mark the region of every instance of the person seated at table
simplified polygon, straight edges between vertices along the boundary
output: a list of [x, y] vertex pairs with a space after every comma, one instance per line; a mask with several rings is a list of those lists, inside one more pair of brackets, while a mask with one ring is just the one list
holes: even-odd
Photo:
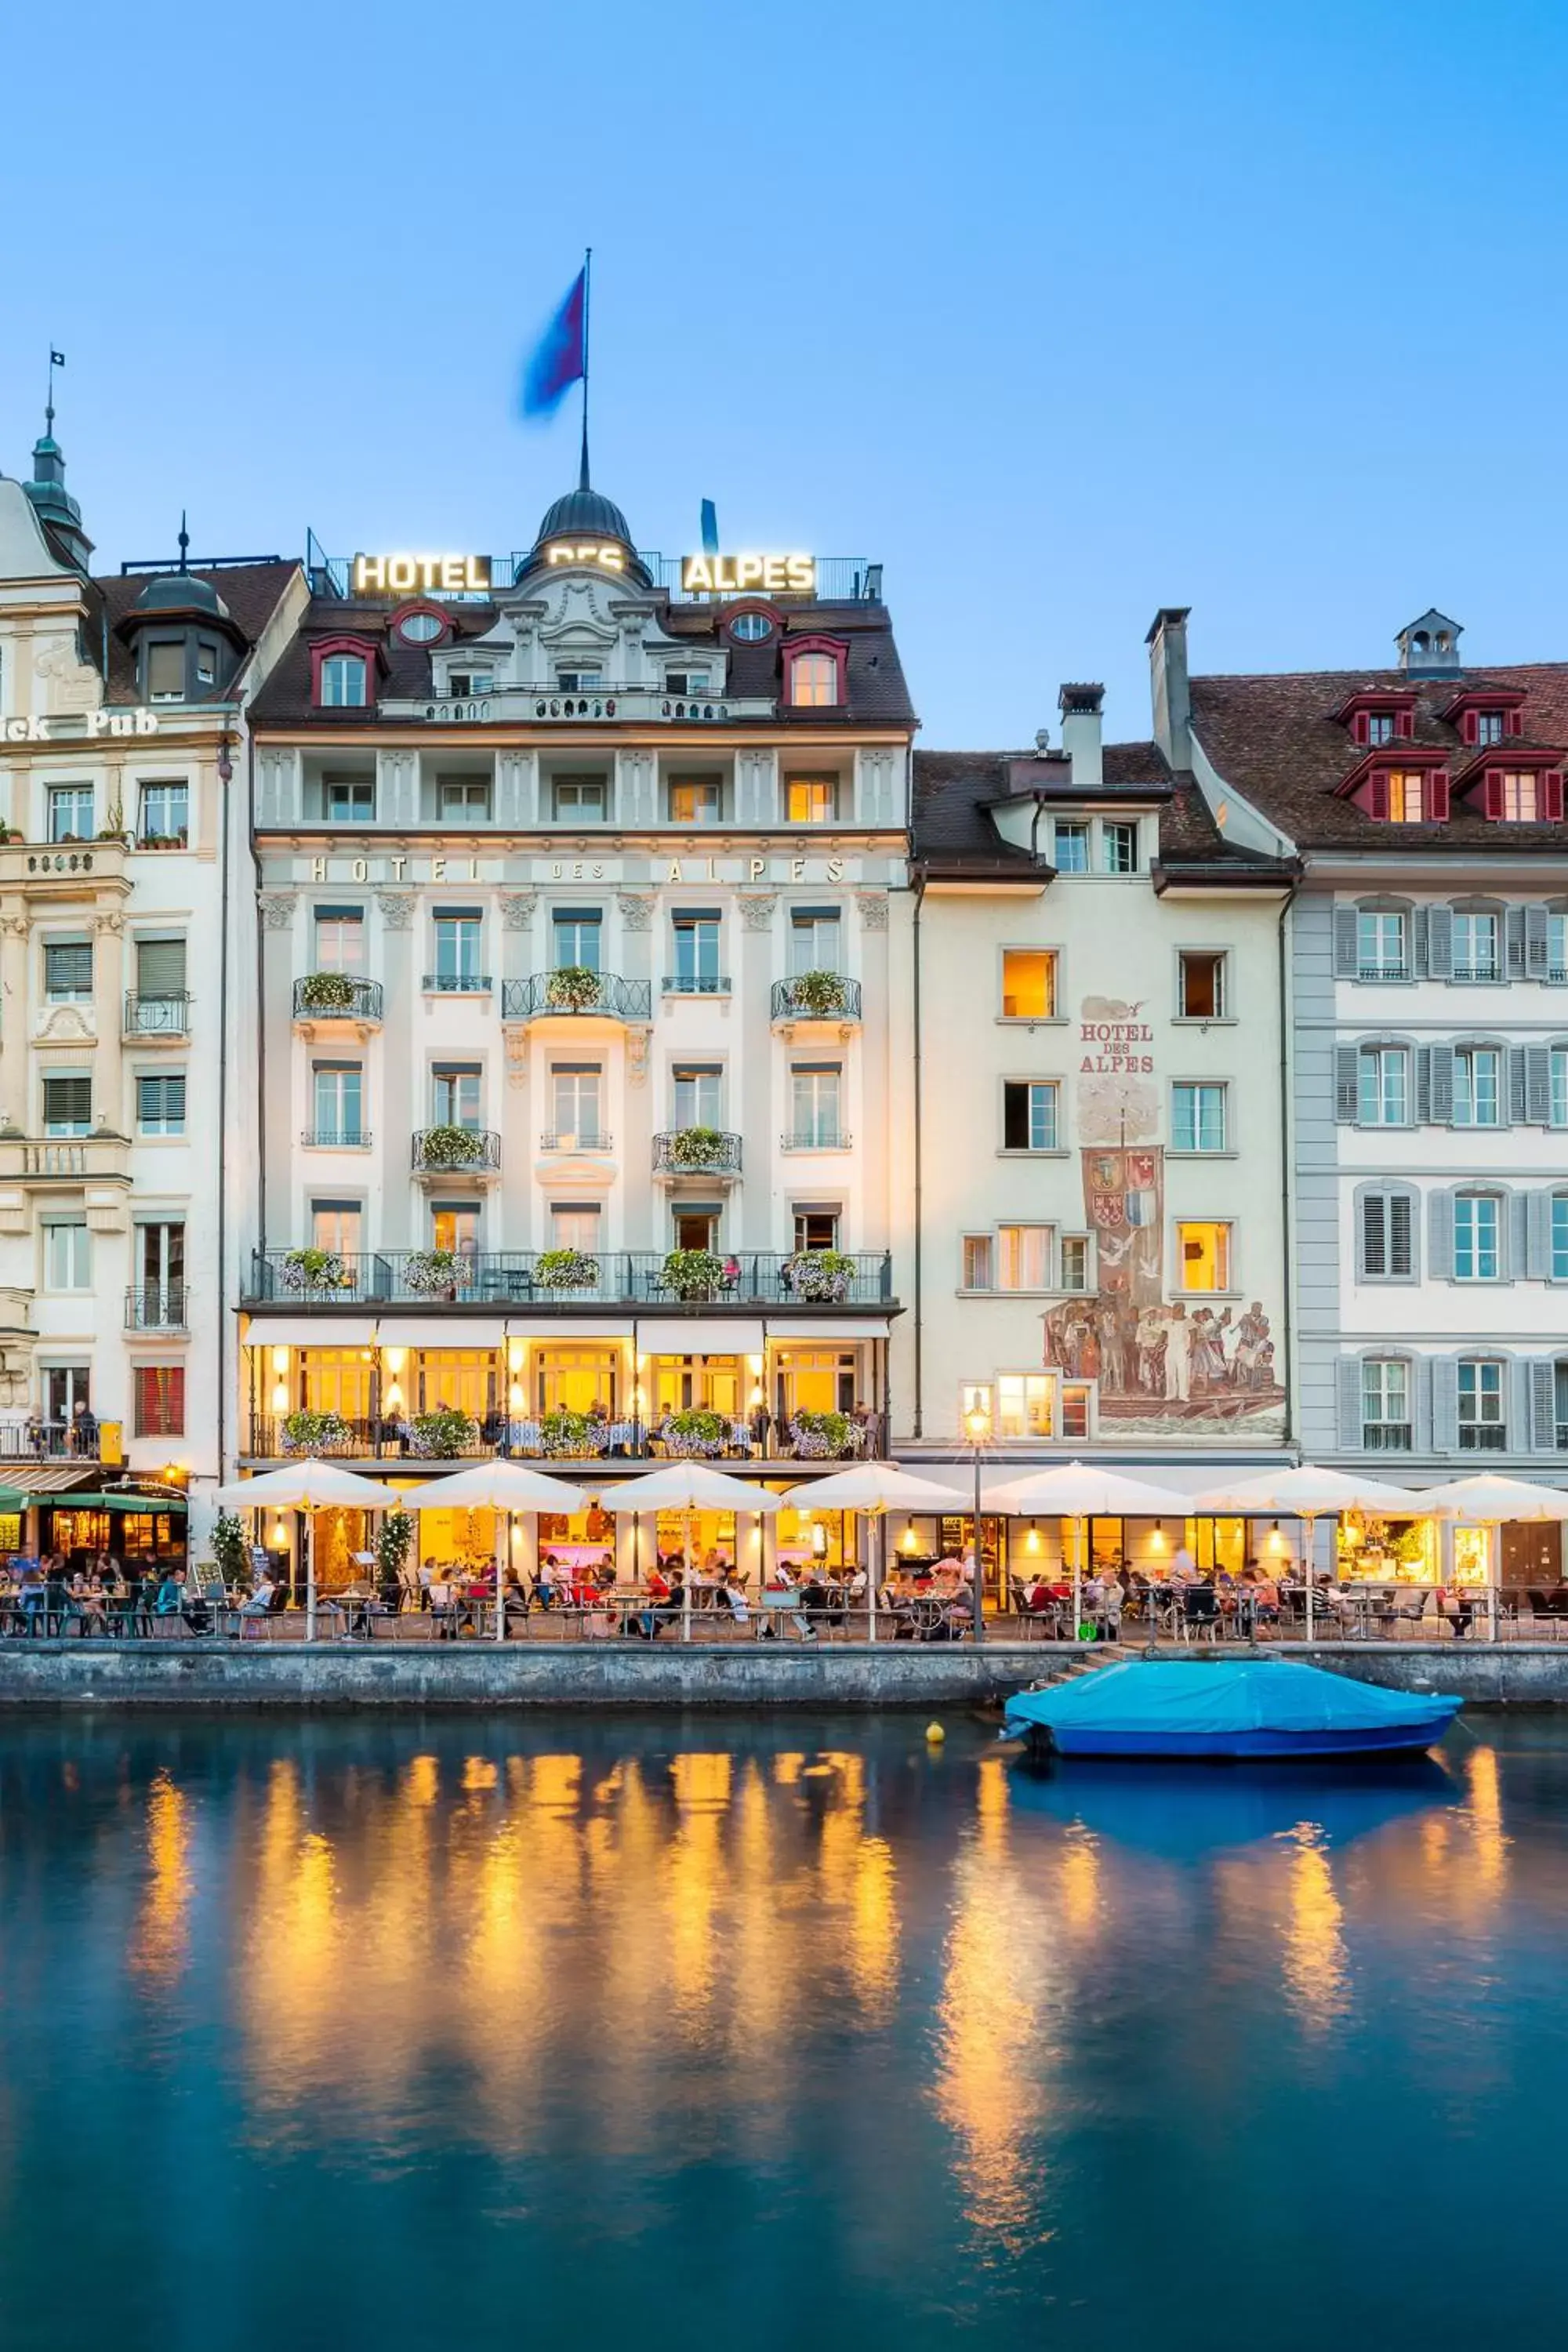
[[264, 1566], [255, 1577], [247, 1598], [240, 1604], [239, 1614], [242, 1619], [264, 1617], [272, 1612], [277, 1586], [268, 1568]]
[[1104, 1638], [1114, 1641], [1120, 1639], [1121, 1624], [1126, 1596], [1119, 1565], [1114, 1562], [1101, 1575], [1100, 1596], [1095, 1607]]
[[1280, 1592], [1279, 1584], [1266, 1568], [1253, 1572], [1250, 1586], [1250, 1598], [1254, 1620], [1258, 1623], [1278, 1624], [1280, 1613]]
[[657, 1602], [662, 1602], [668, 1599], [671, 1589], [670, 1580], [665, 1570], [664, 1562], [657, 1560], [648, 1570], [645, 1580], [646, 1588], [649, 1599]]
[[155, 1615], [166, 1618], [183, 1613], [184, 1596], [184, 1571], [182, 1568], [171, 1567], [164, 1571], [157, 1589], [153, 1606]]
[[1052, 1591], [1042, 1572], [1037, 1570], [1032, 1578], [1026, 1580], [1020, 1594], [1020, 1608], [1025, 1613], [1043, 1614], [1048, 1612], [1052, 1604]]
[[[780, 1558], [769, 1574], [763, 1599], [773, 1601], [776, 1611], [779, 1596], [797, 1592], [803, 1580], [788, 1559]], [[798, 1606], [789, 1612], [796, 1632], [802, 1639], [816, 1640], [816, 1631], [804, 1612], [804, 1606]], [[760, 1628], [762, 1638], [776, 1638], [776, 1622], [767, 1622]], [[798, 1599], [804, 1603], [805, 1592], [798, 1592]]]
[[433, 1578], [428, 1588], [428, 1606], [435, 1622], [436, 1638], [440, 1639], [456, 1639], [458, 1630], [458, 1603], [456, 1591], [444, 1573], [438, 1571]]
[[868, 1590], [868, 1574], [864, 1565], [858, 1565], [851, 1571], [845, 1587], [845, 1598], [849, 1607], [858, 1609], [864, 1605]]
[[744, 1625], [749, 1622], [749, 1599], [744, 1578], [737, 1567], [731, 1565], [725, 1570], [720, 1597], [728, 1606], [736, 1623]]
[[503, 1609], [507, 1617], [525, 1618], [528, 1611], [528, 1596], [516, 1570], [509, 1567], [505, 1574], [502, 1590]]
[[[658, 1638], [666, 1622], [672, 1622], [684, 1609], [685, 1587], [679, 1569], [667, 1584], [662, 1601], [658, 1601], [644, 1612], [638, 1622], [642, 1637], [651, 1642]], [[649, 1578], [649, 1601], [654, 1601], [653, 1582]]]
[[544, 1553], [541, 1558], [535, 1580], [534, 1599], [540, 1609], [547, 1611], [556, 1605], [559, 1595], [559, 1566], [553, 1554]]

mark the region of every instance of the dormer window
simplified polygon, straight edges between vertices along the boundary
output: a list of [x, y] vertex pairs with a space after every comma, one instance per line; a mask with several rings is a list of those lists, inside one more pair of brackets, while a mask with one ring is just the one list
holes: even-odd
[[840, 709], [847, 702], [846, 681], [847, 648], [842, 642], [825, 636], [814, 636], [784, 646], [784, 700], [792, 708]]
[[1479, 746], [1493, 746], [1502, 742], [1504, 732], [1504, 714], [1500, 710], [1478, 710], [1474, 715], [1474, 740]]
[[557, 688], [563, 692], [569, 694], [594, 694], [601, 691], [603, 685], [603, 674], [601, 669], [595, 667], [560, 668], [556, 674]]
[[1420, 771], [1388, 771], [1385, 781], [1387, 804], [1385, 814], [1388, 822], [1418, 824], [1426, 821], [1426, 779]]
[[1333, 715], [1348, 729], [1352, 741], [1362, 749], [1375, 749], [1413, 739], [1415, 696], [1410, 689], [1365, 686], [1348, 695]]
[[674, 669], [666, 672], [664, 681], [666, 693], [679, 697], [704, 697], [710, 692], [710, 674], [707, 669]]
[[1393, 743], [1396, 728], [1393, 713], [1368, 713], [1365, 718], [1365, 740], [1370, 746], [1380, 746]]
[[363, 656], [349, 654], [334, 654], [322, 660], [321, 675], [321, 704], [329, 708], [363, 708], [366, 702], [366, 662]]
[[1539, 780], [1533, 772], [1504, 771], [1499, 777], [1500, 807], [1500, 814], [1503, 821], [1535, 822], [1540, 814]]
[[176, 702], [184, 699], [185, 681], [185, 648], [184, 639], [150, 644], [146, 653], [146, 672], [148, 700], [153, 703]]
[[448, 671], [447, 681], [447, 692], [454, 696], [467, 698], [487, 695], [492, 692], [494, 688], [494, 675], [489, 670]]
[[1086, 820], [1057, 821], [1054, 828], [1052, 861], [1059, 874], [1087, 874], [1089, 869], [1089, 828]]

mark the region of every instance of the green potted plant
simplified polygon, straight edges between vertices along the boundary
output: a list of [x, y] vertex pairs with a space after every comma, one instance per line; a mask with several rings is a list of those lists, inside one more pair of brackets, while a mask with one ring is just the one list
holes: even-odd
[[710, 1409], [689, 1408], [673, 1413], [664, 1424], [662, 1433], [666, 1450], [670, 1455], [711, 1457], [722, 1454], [729, 1436], [729, 1424], [721, 1414]]
[[450, 1124], [436, 1126], [424, 1131], [420, 1149], [421, 1165], [427, 1169], [454, 1170], [468, 1167], [484, 1158], [485, 1136], [479, 1132]]
[[437, 1407], [413, 1416], [408, 1423], [410, 1453], [423, 1458], [447, 1459], [458, 1457], [476, 1443], [479, 1428], [474, 1418], [458, 1407]]
[[573, 965], [559, 968], [549, 974], [546, 986], [546, 1003], [553, 1009], [580, 1013], [596, 1004], [601, 994], [601, 975], [590, 967]]
[[390, 1608], [396, 1609], [402, 1596], [402, 1573], [415, 1539], [416, 1527], [413, 1516], [401, 1508], [384, 1515], [374, 1545], [377, 1565], [377, 1581], [382, 1600]]
[[345, 1448], [353, 1443], [353, 1432], [352, 1423], [336, 1411], [320, 1411], [300, 1408], [287, 1415], [282, 1423], [283, 1451], [312, 1455]]
[[352, 1012], [355, 998], [354, 981], [349, 973], [337, 971], [326, 971], [310, 973], [300, 982], [299, 993], [300, 1007], [306, 1011], [323, 1013], [346, 1013]]
[[316, 1247], [304, 1247], [288, 1252], [282, 1262], [280, 1276], [284, 1288], [302, 1292], [340, 1289], [353, 1285], [353, 1277], [339, 1252]]
[[838, 1459], [854, 1450], [857, 1432], [849, 1415], [840, 1412], [816, 1412], [797, 1408], [789, 1423], [794, 1454], [800, 1459]]
[[214, 1523], [211, 1538], [213, 1557], [225, 1586], [230, 1589], [249, 1577], [249, 1549], [243, 1523], [237, 1512], [220, 1512]]
[[661, 1276], [663, 1286], [682, 1301], [691, 1302], [710, 1299], [722, 1286], [726, 1262], [714, 1252], [705, 1249], [674, 1249], [666, 1255]]
[[799, 1251], [785, 1260], [781, 1270], [785, 1286], [795, 1298], [813, 1303], [841, 1303], [848, 1295], [855, 1271], [854, 1257], [834, 1249]]
[[848, 1001], [846, 982], [842, 976], [833, 971], [815, 970], [795, 977], [790, 985], [796, 1011], [816, 1017], [829, 1017], [843, 1013]]
[[589, 1415], [560, 1408], [543, 1413], [540, 1423], [540, 1446], [542, 1454], [548, 1456], [588, 1454], [597, 1450], [595, 1440], [602, 1426]]
[[411, 1252], [403, 1264], [403, 1280], [405, 1287], [417, 1296], [454, 1299], [459, 1285], [468, 1279], [471, 1269], [464, 1254], [449, 1249], [431, 1249]]
[[574, 1248], [563, 1247], [542, 1252], [535, 1262], [535, 1283], [540, 1287], [554, 1290], [584, 1290], [596, 1287], [600, 1280], [600, 1268], [597, 1257]]
[[670, 1164], [678, 1168], [699, 1171], [722, 1166], [729, 1151], [728, 1139], [722, 1132], [708, 1127], [697, 1126], [675, 1132], [669, 1141]]

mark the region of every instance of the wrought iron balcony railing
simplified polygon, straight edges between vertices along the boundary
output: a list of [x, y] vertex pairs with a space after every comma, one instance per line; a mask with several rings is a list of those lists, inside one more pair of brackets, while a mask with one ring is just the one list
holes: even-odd
[[737, 1174], [742, 1169], [742, 1139], [741, 1134], [698, 1128], [657, 1133], [653, 1139], [653, 1171], [679, 1175]]
[[579, 1129], [546, 1131], [540, 1136], [540, 1150], [546, 1153], [580, 1152], [607, 1152], [613, 1148], [613, 1137], [607, 1131]]
[[732, 992], [729, 975], [676, 973], [664, 975], [661, 985], [664, 995], [722, 995]]
[[302, 1147], [319, 1149], [369, 1150], [373, 1138], [371, 1131], [363, 1129], [318, 1128], [301, 1131], [300, 1139]]
[[862, 1016], [862, 992], [859, 981], [835, 973], [815, 972], [773, 983], [771, 1014], [773, 1022], [792, 1021], [858, 1022]]
[[[479, 1308], [514, 1303], [570, 1312], [605, 1305], [775, 1306], [794, 1310], [826, 1306], [886, 1307], [893, 1297], [889, 1253], [746, 1253], [721, 1255], [712, 1278], [693, 1283], [689, 1254], [610, 1252], [581, 1253], [570, 1261], [560, 1252], [461, 1252], [452, 1257], [428, 1250], [340, 1253], [310, 1248], [270, 1249], [254, 1254], [247, 1303], [353, 1307], [370, 1303], [419, 1304], [437, 1300]], [[264, 1341], [266, 1328], [258, 1327], [253, 1337]], [[324, 1327], [323, 1344], [330, 1344], [330, 1323]]]
[[444, 994], [489, 994], [493, 988], [490, 975], [467, 972], [452, 973], [437, 973], [424, 974], [423, 986], [425, 992]]
[[189, 1034], [190, 995], [184, 991], [152, 993], [127, 992], [124, 999], [123, 1032], [127, 1038], [169, 1037], [184, 1039]]
[[327, 1022], [331, 1021], [380, 1022], [384, 1015], [384, 990], [381, 982], [342, 972], [332, 971], [309, 974], [296, 979], [293, 987], [293, 1016], [296, 1021]]
[[172, 1281], [126, 1289], [124, 1328], [132, 1330], [184, 1330], [187, 1328], [187, 1292], [183, 1281]]
[[438, 1126], [415, 1132], [412, 1139], [412, 1167], [416, 1173], [449, 1175], [455, 1178], [499, 1171], [500, 1164], [500, 1136], [495, 1131], [468, 1129], [453, 1126]]
[[526, 978], [504, 981], [501, 994], [501, 1013], [504, 1020], [593, 1015], [627, 1021], [651, 1019], [652, 982], [629, 980], [607, 971], [592, 974], [592, 985], [577, 976], [581, 968], [574, 968], [570, 975], [561, 971], [537, 972]]

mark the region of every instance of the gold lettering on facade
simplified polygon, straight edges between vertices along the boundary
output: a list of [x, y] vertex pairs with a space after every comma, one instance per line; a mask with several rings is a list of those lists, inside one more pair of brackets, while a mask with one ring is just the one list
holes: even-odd
[[816, 589], [816, 559], [806, 554], [760, 554], [687, 556], [681, 562], [681, 585], [683, 593], [773, 594], [777, 593], [813, 594]]
[[401, 882], [404, 877], [404, 873], [407, 861], [406, 856], [399, 855], [391, 857], [390, 862], [393, 870], [392, 879], [396, 882]]
[[667, 877], [667, 883], [679, 885], [682, 878], [679, 862], [671, 860]]
[[827, 861], [826, 869], [826, 878], [829, 883], [837, 883], [842, 879], [843, 870], [843, 861], [836, 858]]
[[325, 856], [317, 856], [312, 859], [312, 867], [311, 877], [313, 882], [325, 882], [328, 877], [328, 864]]
[[441, 883], [446, 880], [447, 869], [447, 860], [445, 856], [437, 856], [432, 858], [431, 866], [431, 879], [433, 883]]
[[791, 859], [791, 880], [798, 883], [805, 879], [805, 859], [802, 856], [795, 856]]
[[762, 878], [764, 874], [766, 862], [764, 858], [753, 856], [749, 861], [749, 880], [755, 881]]
[[356, 858], [353, 863], [353, 877], [355, 882], [363, 884], [368, 881], [368, 862], [363, 858]]

